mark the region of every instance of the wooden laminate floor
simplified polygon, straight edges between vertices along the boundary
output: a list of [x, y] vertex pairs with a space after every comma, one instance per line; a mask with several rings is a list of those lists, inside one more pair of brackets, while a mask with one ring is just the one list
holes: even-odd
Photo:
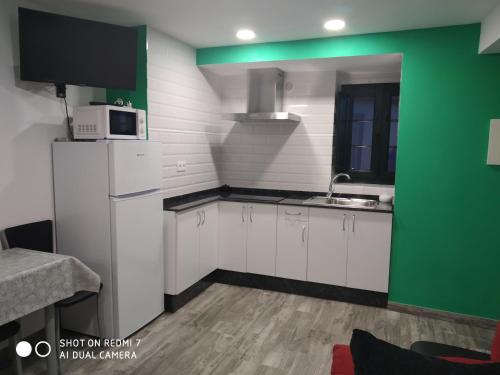
[[[214, 374], [221, 375], [236, 374], [311, 375], [315, 374], [328, 375], [331, 363], [331, 351], [333, 343], [348, 343], [353, 328], [367, 329], [380, 338], [405, 347], [418, 340], [430, 340], [484, 350], [488, 349], [493, 336], [493, 331], [381, 309], [281, 293], [218, 284], [214, 284], [202, 294], [174, 314], [166, 313], [130, 338], [141, 339], [140, 347], [134, 347], [137, 359], [110, 359], [62, 360], [63, 374], [119, 374], [142, 375], [156, 374], [169, 375]], [[32, 361], [25, 366], [25, 374], [45, 374], [44, 360]], [[98, 355], [100, 350], [93, 350]]]

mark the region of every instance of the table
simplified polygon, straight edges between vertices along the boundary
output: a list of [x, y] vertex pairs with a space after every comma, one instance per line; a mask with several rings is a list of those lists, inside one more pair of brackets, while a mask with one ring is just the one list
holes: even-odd
[[89, 268], [76, 258], [64, 255], [17, 248], [0, 250], [0, 326], [42, 308], [45, 310], [45, 328], [47, 339], [52, 349], [50, 354], [47, 358], [48, 374], [55, 375], [60, 373], [59, 360], [56, 353], [56, 328], [54, 303], [69, 297], [79, 291], [99, 292], [100, 277]]

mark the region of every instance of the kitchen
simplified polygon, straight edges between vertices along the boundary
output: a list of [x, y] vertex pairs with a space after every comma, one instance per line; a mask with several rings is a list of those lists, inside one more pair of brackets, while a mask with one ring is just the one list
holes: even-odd
[[[497, 54], [477, 54], [478, 25], [460, 25], [466, 20], [435, 28], [349, 36], [330, 30], [319, 39], [291, 38], [263, 39], [256, 27], [257, 40], [246, 42], [221, 38], [217, 44], [191, 41], [195, 33], [171, 36], [159, 23], [138, 27], [136, 91], [68, 87], [70, 118], [76, 108], [92, 100], [113, 103], [118, 99], [146, 112], [148, 142], [161, 144], [161, 169], [157, 171], [161, 190], [158, 211], [162, 216], [162, 274], [158, 286], [162, 305], [157, 318], [130, 337], [142, 339], [137, 358], [121, 364], [114, 361], [62, 360], [61, 367], [70, 373], [81, 367], [93, 373], [112, 368], [153, 374], [155, 365], [176, 373], [197, 373], [205, 357], [216, 373], [272, 371], [286, 373], [304, 373], [304, 368], [321, 373], [330, 372], [332, 344], [348, 343], [354, 328], [361, 327], [405, 347], [422, 338], [436, 339], [439, 323], [469, 339], [468, 347], [488, 348], [497, 316], [497, 304], [486, 297], [496, 288], [486, 281], [494, 277], [494, 239], [495, 204], [478, 203], [479, 221], [466, 216], [455, 203], [469, 194], [492, 195], [497, 182], [494, 163], [487, 164], [490, 120], [500, 116], [493, 101]], [[56, 132], [45, 133], [43, 151], [46, 174], [32, 209], [22, 204], [7, 211], [19, 213], [2, 223], [3, 228], [54, 216], [51, 201], [42, 197], [51, 196], [51, 141], [65, 135], [61, 125]], [[63, 6], [47, 1], [45, 11], [105, 21], [107, 11], [97, 6]], [[22, 320], [24, 338], [41, 328], [36, 316]], [[380, 108], [362, 98], [387, 95], [383, 119], [374, 116]], [[442, 323], [444, 319], [459, 321], [464, 314], [476, 332], [468, 334], [453, 323]], [[89, 308], [79, 315], [83, 305], [73, 307], [76, 318], [96, 313], [95, 301], [88, 301]], [[252, 331], [262, 340], [268, 339], [276, 346], [251, 347]], [[466, 249], [484, 242], [479, 251], [492, 262], [483, 262]], [[350, 314], [363, 317], [338, 332], [335, 319], [348, 323]], [[61, 115], [56, 99], [42, 93], [43, 99], [54, 104], [52, 118]], [[354, 94], [353, 86], [380, 90], [380, 94]], [[239, 342], [250, 357], [238, 360], [238, 345], [234, 350], [228, 345]], [[45, 367], [43, 361], [31, 359], [27, 372]], [[485, 277], [473, 283], [463, 275], [480, 272]], [[477, 171], [472, 181], [463, 178], [464, 169]], [[465, 85], [479, 95], [471, 99], [462, 91]], [[410, 336], [399, 338], [405, 328], [417, 324]], [[411, 317], [425, 320], [432, 328], [427, 331]], [[27, 150], [30, 144], [18, 136], [19, 150]], [[62, 312], [62, 335], [70, 324]], [[349, 114], [343, 119], [338, 109], [344, 106]], [[56, 202], [55, 214], [56, 238], [59, 225]], [[464, 346], [462, 342], [446, 337], [448, 343]], [[283, 325], [280, 316], [290, 318], [289, 326]], [[267, 315], [266, 303], [277, 315]], [[298, 336], [285, 336], [296, 327]], [[96, 272], [89, 262], [76, 256]], [[110, 282], [103, 282], [103, 294]], [[136, 19], [128, 26], [142, 24]]]

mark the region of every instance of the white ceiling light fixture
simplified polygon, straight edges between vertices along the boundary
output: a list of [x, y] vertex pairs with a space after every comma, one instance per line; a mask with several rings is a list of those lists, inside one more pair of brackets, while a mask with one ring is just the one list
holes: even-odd
[[238, 39], [246, 41], [254, 39], [255, 37], [256, 36], [254, 31], [249, 29], [241, 29], [237, 31], [236, 36]]
[[331, 19], [324, 23], [324, 27], [326, 30], [333, 31], [338, 31], [344, 29], [346, 24], [344, 20], [340, 19]]

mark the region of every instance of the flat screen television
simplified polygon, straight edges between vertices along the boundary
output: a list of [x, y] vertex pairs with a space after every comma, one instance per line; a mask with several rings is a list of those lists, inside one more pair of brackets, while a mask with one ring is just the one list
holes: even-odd
[[21, 80], [55, 83], [57, 85], [67, 84], [115, 89], [135, 90], [136, 82], [137, 47], [137, 29], [65, 16], [23, 8], [19, 8], [20, 72]]

